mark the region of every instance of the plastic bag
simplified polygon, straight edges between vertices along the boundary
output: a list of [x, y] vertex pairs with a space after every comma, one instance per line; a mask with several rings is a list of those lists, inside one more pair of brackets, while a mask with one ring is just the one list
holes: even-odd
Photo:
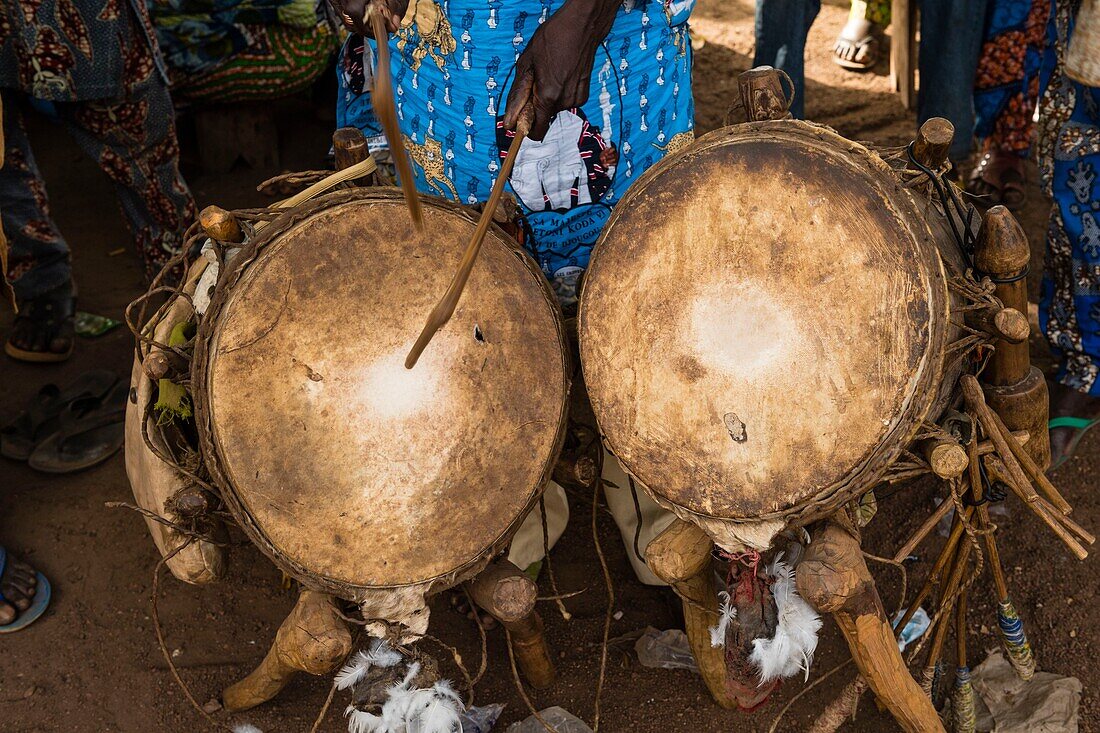
[[[592, 733], [591, 727], [561, 707], [555, 706], [540, 711], [539, 714], [556, 733]], [[546, 729], [542, 723], [532, 715], [523, 721], [512, 725], [508, 728], [506, 733], [546, 733]]]
[[635, 650], [641, 663], [648, 667], [668, 669], [685, 669], [698, 673], [699, 669], [691, 651], [687, 637], [684, 631], [677, 629], [659, 631], [652, 627], [647, 627], [644, 633], [635, 643]]

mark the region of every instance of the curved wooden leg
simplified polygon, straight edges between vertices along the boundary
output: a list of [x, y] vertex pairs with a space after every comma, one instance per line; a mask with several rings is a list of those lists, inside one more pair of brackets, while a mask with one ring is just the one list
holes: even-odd
[[531, 685], [538, 689], [549, 687], [556, 678], [556, 671], [550, 656], [543, 629], [543, 622], [535, 608], [537, 593], [537, 584], [505, 558], [491, 564], [467, 585], [474, 602], [495, 618], [507, 629], [512, 641], [518, 667]]
[[906, 732], [944, 732], [944, 727], [930, 700], [910, 673], [898, 649], [895, 637], [864, 559], [857, 538], [846, 529], [846, 518], [840, 515], [821, 523], [812, 531], [812, 540], [795, 572], [798, 592], [821, 612], [832, 613], [850, 648], [853, 659], [868, 684]]
[[732, 709], [740, 707], [739, 702], [727, 689], [725, 649], [711, 647], [709, 630], [716, 622], [718, 616], [717, 591], [711, 565], [712, 540], [696, 525], [677, 519], [661, 534], [650, 542], [646, 549], [646, 561], [650, 568], [659, 578], [673, 586], [682, 599], [686, 631], [692, 651], [704, 680], [714, 699], [722, 708]]
[[231, 712], [249, 709], [270, 700], [280, 692], [298, 671], [320, 676], [332, 671], [352, 650], [352, 636], [346, 624], [338, 615], [331, 596], [304, 589], [290, 614], [277, 631], [273, 645], [259, 666], [244, 679], [226, 689], [222, 696], [224, 708]]

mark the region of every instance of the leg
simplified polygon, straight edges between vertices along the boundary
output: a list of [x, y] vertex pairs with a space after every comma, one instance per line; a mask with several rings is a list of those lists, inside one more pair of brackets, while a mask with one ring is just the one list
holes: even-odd
[[19, 96], [12, 92], [3, 92], [4, 165], [0, 170], [0, 211], [4, 231], [10, 239], [11, 248], [7, 272], [21, 311], [6, 347], [9, 354], [19, 359], [41, 361], [58, 361], [67, 357], [73, 347], [72, 316], [73, 304], [69, 248], [50, 217], [46, 190], [27, 138], [18, 104]]
[[468, 589], [475, 602], [503, 625], [510, 635], [519, 668], [532, 686], [541, 689], [549, 686], [555, 681], [556, 673], [543, 633], [543, 623], [535, 608], [537, 593], [537, 584], [506, 559], [492, 564], [468, 584]]
[[605, 483], [604, 492], [609, 509], [620, 531], [629, 560], [638, 579], [645, 585], [667, 585], [645, 564], [648, 545], [676, 520], [675, 515], [659, 506], [626, 473], [613, 455], [605, 450], [604, 459], [603, 478], [612, 485]]
[[657, 576], [674, 587], [683, 600], [686, 631], [692, 651], [705, 682], [715, 701], [723, 708], [732, 709], [739, 707], [739, 700], [727, 690], [725, 649], [711, 647], [709, 631], [718, 617], [717, 590], [711, 564], [712, 541], [703, 531], [694, 525], [677, 519], [659, 536], [650, 543], [646, 550], [647, 564]]
[[168, 91], [159, 75], [150, 70], [149, 76], [131, 85], [129, 94], [124, 99], [60, 104], [58, 108], [71, 133], [86, 153], [95, 159], [116, 185], [120, 203], [143, 259], [147, 278], [152, 279], [181, 246], [183, 232], [196, 216], [194, 200], [179, 170], [179, 150], [174, 121], [174, 111]]
[[950, 154], [952, 160], [964, 160], [971, 152], [974, 127], [974, 108], [973, 95], [975, 75], [980, 55], [988, 0], [924, 0], [920, 5], [921, 50], [919, 57], [920, 89], [918, 99], [918, 125], [933, 117], [944, 117], [953, 123], [956, 133]]
[[768, 65], [785, 71], [791, 78], [794, 84], [795, 96], [790, 111], [795, 118], [804, 119], [805, 84], [804, 79], [804, 53], [808, 32], [820, 9], [820, 0], [757, 0], [755, 24], [755, 52], [753, 66]]
[[345, 622], [338, 616], [331, 596], [310, 590], [303, 590], [294, 608], [278, 630], [274, 643], [262, 662], [249, 676], [225, 690], [222, 697], [225, 708], [232, 712], [248, 709], [270, 700], [282, 690], [298, 671], [316, 675], [327, 674], [337, 667], [352, 650], [352, 638]]
[[906, 732], [945, 731], [931, 702], [910, 674], [896, 644], [895, 637], [862, 554], [858, 539], [846, 529], [848, 519], [841, 514], [818, 525], [812, 533], [812, 541], [796, 571], [798, 592], [819, 611], [832, 613], [849, 646], [857, 667], [872, 689]]

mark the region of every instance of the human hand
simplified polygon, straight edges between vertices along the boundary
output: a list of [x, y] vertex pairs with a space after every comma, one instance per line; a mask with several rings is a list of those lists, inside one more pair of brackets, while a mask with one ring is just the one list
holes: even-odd
[[379, 13], [383, 19], [387, 32], [394, 33], [399, 29], [410, 0], [329, 0], [330, 5], [339, 15], [349, 30], [360, 35], [373, 37], [368, 19], [370, 13]]

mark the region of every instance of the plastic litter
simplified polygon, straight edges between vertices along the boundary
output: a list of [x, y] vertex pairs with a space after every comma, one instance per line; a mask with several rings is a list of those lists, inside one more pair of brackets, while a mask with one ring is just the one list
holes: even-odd
[[492, 704], [484, 706], [474, 706], [466, 710], [460, 715], [461, 729], [462, 733], [489, 733], [500, 716], [504, 708], [504, 704]]
[[[906, 625], [898, 639], [899, 651], [904, 651], [908, 645], [921, 637], [927, 630], [931, 623], [931, 619], [922, 607], [917, 609], [912, 618]], [[903, 611], [894, 618], [893, 625], [895, 629], [897, 625], [902, 619]]]
[[693, 655], [685, 632], [678, 629], [660, 631], [652, 627], [647, 627], [642, 635], [635, 643], [635, 650], [642, 665], [646, 667], [668, 669], [684, 669], [698, 673], [699, 669]]
[[[555, 706], [541, 710], [539, 714], [556, 733], [592, 733], [591, 727], [561, 707]], [[546, 729], [542, 723], [532, 715], [523, 721], [510, 726], [505, 733], [546, 733]]]

